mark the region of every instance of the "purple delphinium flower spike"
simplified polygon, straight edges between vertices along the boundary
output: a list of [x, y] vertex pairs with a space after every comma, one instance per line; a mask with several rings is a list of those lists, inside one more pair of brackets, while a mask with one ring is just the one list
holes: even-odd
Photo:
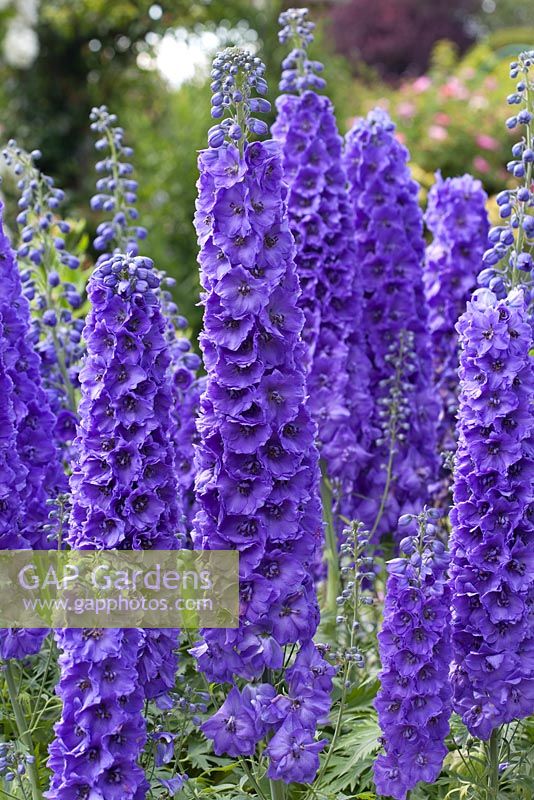
[[359, 119], [346, 137], [345, 162], [355, 217], [356, 237], [356, 256], [365, 279], [362, 326], [366, 334], [369, 362], [369, 394], [375, 400], [370, 422], [374, 432], [366, 469], [360, 471], [346, 509], [347, 517], [362, 520], [375, 538], [396, 532], [398, 516], [418, 510], [428, 500], [429, 486], [437, 477], [438, 467], [436, 432], [439, 409], [432, 384], [432, 363], [422, 276], [424, 249], [422, 213], [417, 200], [418, 186], [411, 178], [407, 164], [408, 151], [395, 139], [395, 126], [384, 111], [376, 109], [364, 119]]
[[40, 371], [50, 407], [56, 418], [54, 436], [59, 447], [65, 448], [64, 457], [67, 462], [70, 458], [69, 447], [75, 433], [78, 397], [78, 373], [83, 352], [81, 341], [82, 319], [76, 318], [76, 312], [83, 303], [79, 285], [71, 282], [71, 276], [79, 266], [79, 259], [66, 250], [65, 236], [70, 230], [70, 225], [58, 216], [58, 210], [64, 198], [63, 191], [54, 186], [54, 180], [41, 172], [36, 165], [41, 154], [38, 150], [27, 153], [11, 140], [2, 154], [18, 179], [17, 186], [21, 193], [18, 205], [20, 210], [17, 219], [19, 238], [17, 257], [21, 276], [23, 293], [31, 305], [32, 342], [40, 357]]
[[[205, 377], [197, 375], [202, 364], [200, 357], [192, 351], [190, 340], [181, 333], [189, 326], [187, 320], [180, 315], [169, 291], [164, 289], [161, 293], [163, 313], [167, 320], [167, 338], [171, 359], [170, 369], [172, 398], [171, 415], [171, 436], [174, 446], [175, 473], [181, 496], [182, 504], [183, 523], [182, 527], [184, 536], [183, 547], [191, 547], [191, 534], [194, 517], [198, 509], [194, 492], [195, 470], [195, 448], [199, 440], [196, 422], [200, 406], [200, 397], [205, 388]], [[168, 285], [172, 285], [172, 279], [168, 278], [164, 279]]]
[[[187, 320], [181, 316], [169, 290], [175, 281], [160, 270], [157, 274], [161, 284], [155, 290], [160, 300], [162, 312], [167, 324], [166, 337], [171, 359], [170, 370], [172, 375], [171, 436], [174, 443], [176, 477], [181, 491], [183, 519], [181, 531], [184, 538], [181, 546], [189, 544], [193, 517], [195, 512], [194, 489], [193, 449], [197, 437], [195, 421], [198, 411], [202, 382], [197, 376], [201, 358], [191, 351], [191, 342], [179, 333], [188, 327]], [[137, 183], [133, 175], [133, 167], [130, 161], [133, 155], [133, 149], [124, 143], [124, 130], [117, 125], [117, 115], [110, 114], [104, 105], [91, 111], [91, 130], [98, 135], [95, 145], [98, 152], [107, 154], [105, 158], [97, 163], [96, 168], [101, 177], [97, 180], [98, 194], [93, 197], [91, 203], [93, 210], [100, 210], [113, 216], [108, 220], [99, 224], [94, 244], [98, 251], [109, 251], [99, 256], [97, 264], [109, 257], [109, 252], [119, 253], [127, 251], [132, 255], [138, 255], [138, 242], [146, 238], [147, 230], [137, 224], [139, 214], [135, 206], [137, 198]]]
[[3, 207], [0, 203], [0, 312], [4, 333], [4, 351], [3, 355], [6, 371], [13, 384], [16, 437], [18, 453], [22, 463], [27, 470], [27, 476], [21, 498], [22, 535], [33, 549], [47, 549], [49, 545], [44, 527], [48, 522], [49, 508], [46, 502], [66, 490], [66, 479], [62, 468], [59, 454], [54, 444], [53, 430], [56, 421], [51, 411], [41, 381], [38, 358], [31, 341], [31, 326], [28, 300], [23, 296], [20, 278], [14, 254], [3, 228]]
[[[232, 47], [216, 57], [213, 69], [213, 110], [220, 123], [209, 132], [210, 148], [200, 153], [196, 226], [200, 247], [201, 282], [204, 290], [204, 330], [200, 338], [208, 382], [201, 400], [196, 490], [200, 509], [194, 521], [194, 546], [209, 549], [236, 549], [240, 555], [241, 626], [234, 630], [203, 630], [203, 640], [192, 649], [199, 665], [210, 681], [235, 684], [237, 677], [248, 682], [244, 689], [234, 686], [220, 710], [204, 726], [204, 733], [213, 740], [216, 752], [251, 755], [260, 740], [284, 727], [298, 730], [297, 743], [312, 740], [317, 721], [328, 709], [331, 678], [319, 682], [304, 662], [284, 691], [278, 678], [284, 662], [283, 648], [301, 646], [295, 664], [309, 652], [318, 622], [318, 605], [309, 569], [322, 538], [321, 513], [318, 491], [318, 455], [314, 445], [315, 427], [305, 403], [304, 362], [306, 347], [300, 340], [304, 314], [298, 307], [299, 286], [295, 271], [293, 241], [288, 224], [280, 149], [274, 141], [247, 142], [245, 132], [263, 132], [265, 128], [250, 120], [251, 109], [259, 107], [251, 91], [265, 92], [264, 65], [247, 53]], [[290, 762], [278, 767], [279, 751], [273, 746], [270, 772], [286, 782], [310, 778], [316, 767], [315, 747], [309, 747], [310, 764], [304, 772]], [[279, 694], [271, 683], [261, 682], [266, 670], [274, 670]]]
[[[74, 446], [78, 456], [71, 479], [73, 506], [67, 543], [75, 549], [178, 549], [180, 542], [177, 533], [180, 521], [179, 496], [174, 470], [173, 444], [170, 437], [171, 419], [170, 357], [166, 342], [166, 323], [155, 291], [160, 283], [150, 259], [117, 254], [98, 265], [88, 284], [88, 295], [92, 305], [84, 331], [88, 354], [80, 374], [82, 394], [79, 432]], [[144, 798], [147, 784], [136, 762], [146, 737], [142, 709], [145, 699], [160, 697], [175, 685], [177, 630], [67, 630], [58, 634], [62, 654], [62, 672], [58, 692], [63, 701], [63, 714], [57, 728], [49, 762], [54, 774], [48, 797], [62, 800], [93, 789], [106, 798]]]
[[381, 794], [404, 800], [408, 792], [420, 781], [431, 783], [437, 779], [447, 750], [444, 742], [449, 730], [452, 691], [449, 683], [450, 645], [450, 589], [447, 582], [448, 555], [443, 544], [435, 538], [436, 527], [429, 520], [433, 512], [424, 511], [416, 518], [408, 515], [400, 520], [402, 530], [403, 522], [418, 529], [400, 542], [400, 556], [389, 562], [383, 625], [378, 637], [382, 670], [380, 674], [381, 687], [375, 702], [382, 734], [383, 753], [378, 756], [374, 770], [377, 790]]
[[[519, 162], [524, 168], [513, 173], [524, 179], [524, 187], [508, 192], [509, 206], [501, 216], [510, 220], [510, 228], [493, 228], [488, 236], [493, 245], [485, 256], [486, 263], [492, 263], [493, 277], [488, 278], [488, 266], [480, 280], [494, 288], [478, 288], [457, 326], [461, 348], [460, 369], [459, 440], [456, 458], [451, 548], [451, 583], [453, 595], [453, 669], [454, 706], [473, 735], [486, 740], [497, 726], [534, 713], [534, 669], [531, 655], [534, 650], [531, 615], [534, 593], [533, 448], [534, 420], [532, 402], [534, 383], [532, 352], [533, 342], [530, 297], [531, 276], [522, 255], [529, 255], [528, 209], [532, 207], [532, 161], [529, 157]], [[526, 102], [526, 115], [518, 114], [514, 122], [527, 126], [525, 140], [520, 143], [520, 155], [528, 152], [527, 141], [532, 141], [533, 115], [532, 100], [525, 90], [534, 58], [534, 52], [524, 53], [510, 66], [513, 80], [520, 76], [516, 93], [508, 98], [513, 105]], [[487, 261], [490, 251], [499, 255], [500, 261]], [[507, 232], [519, 231], [508, 245]]]
[[277, 119], [272, 128], [273, 138], [280, 143], [283, 155], [284, 178], [289, 187], [288, 202], [289, 225], [296, 242], [295, 260], [301, 289], [299, 304], [305, 316], [303, 336], [309, 347], [307, 357], [309, 408], [318, 426], [318, 443], [329, 480], [336, 483], [339, 495], [351, 490], [359, 468], [365, 461], [364, 432], [372, 406], [366, 391], [367, 362], [362, 335], [362, 299], [360, 266], [356, 255], [354, 237], [354, 216], [347, 190], [347, 179], [342, 159], [342, 140], [338, 132], [333, 106], [329, 98], [317, 94], [314, 88], [322, 88], [326, 82], [313, 73], [322, 65], [307, 60], [307, 46], [312, 40], [313, 23], [309, 21], [307, 9], [291, 9], [280, 14], [280, 41], [291, 40], [295, 48], [284, 61], [280, 90], [284, 92], [277, 100]]
[[429, 191], [425, 222], [433, 237], [432, 243], [427, 247], [424, 272], [424, 288], [429, 310], [429, 322], [434, 370], [434, 382], [442, 404], [438, 432], [438, 444], [440, 452], [453, 452], [456, 446], [455, 426], [458, 403], [458, 346], [455, 326], [476, 286], [488, 235], [487, 196], [480, 181], [467, 174], [460, 177], [443, 179], [438, 171], [435, 183]]
[[[29, 305], [23, 293], [15, 256], [3, 227], [3, 207], [0, 202], [0, 306], [2, 378], [2, 390], [0, 394], [1, 415], [3, 420], [2, 435], [2, 472], [0, 484], [0, 549], [47, 549], [53, 546], [54, 525], [49, 518], [51, 507], [49, 502], [57, 498], [67, 485], [53, 435], [55, 421], [42, 386], [39, 368], [39, 358], [31, 344]], [[22, 657], [38, 652], [46, 633], [44, 629], [26, 630], [4, 629], [0, 631], [0, 658]]]
[[534, 422], [530, 400], [534, 386], [532, 360], [529, 351], [533, 345], [523, 289], [517, 288], [500, 301], [489, 289], [477, 289], [458, 325], [462, 348], [460, 374], [459, 440], [455, 470], [451, 577], [453, 589], [453, 634], [454, 652], [453, 679], [455, 708], [473, 735], [486, 740], [494, 728], [513, 719], [530, 715], [534, 710], [534, 675], [529, 654], [534, 646], [530, 610], [534, 596], [532, 574], [534, 567], [534, 529], [532, 517], [534, 471], [532, 457]]

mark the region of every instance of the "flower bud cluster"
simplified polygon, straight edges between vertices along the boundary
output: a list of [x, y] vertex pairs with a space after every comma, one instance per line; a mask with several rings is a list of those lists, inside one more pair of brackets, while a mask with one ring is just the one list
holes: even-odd
[[[21, 781], [26, 774], [29, 765], [35, 762], [34, 756], [22, 750], [20, 744], [14, 741], [0, 743], [0, 779], [6, 783], [12, 785]], [[23, 792], [26, 790], [22, 788]]]
[[222, 120], [208, 131], [208, 142], [210, 147], [217, 148], [226, 143], [238, 143], [241, 151], [249, 134], [262, 135], [267, 134], [268, 127], [265, 122], [250, 114], [257, 113], [268, 113], [271, 107], [269, 102], [262, 97], [253, 97], [252, 94], [263, 95], [267, 93], [267, 84], [264, 77], [266, 67], [259, 58], [238, 47], [231, 47], [216, 55], [211, 73], [212, 104], [211, 117]]
[[69, 279], [69, 272], [78, 268], [80, 260], [66, 250], [65, 236], [70, 230], [70, 225], [56, 215], [65, 193], [54, 187], [53, 179], [45, 175], [34, 165], [40, 156], [39, 152], [26, 153], [12, 140], [2, 153], [18, 179], [20, 213], [17, 217], [20, 241], [17, 253], [23, 293], [32, 306], [32, 341], [40, 357], [40, 369], [49, 404], [56, 417], [54, 437], [58, 445], [62, 447], [73, 439], [75, 430], [79, 365], [83, 351], [80, 339], [84, 320], [76, 319], [76, 313], [83, 303], [78, 286]]
[[[510, 78], [518, 80], [515, 92], [508, 96], [508, 103], [513, 106], [521, 106], [520, 110], [507, 119], [506, 124], [510, 130], [520, 128], [521, 138], [512, 148], [513, 159], [507, 164], [507, 169], [519, 182], [518, 188], [502, 190], [496, 197], [502, 224], [491, 228], [489, 235], [489, 247], [483, 255], [484, 268], [479, 275], [479, 284], [490, 289], [501, 299], [505, 297], [510, 288], [518, 282], [517, 278], [530, 287], [534, 265], [534, 212], [533, 172], [534, 156], [534, 83], [533, 79], [534, 51], [527, 51], [519, 54], [519, 60], [510, 64]], [[531, 300], [529, 287], [527, 301]]]
[[96, 150], [106, 156], [96, 164], [96, 170], [99, 175], [96, 186], [98, 192], [91, 199], [91, 208], [95, 211], [102, 211], [113, 215], [110, 221], [103, 222], [98, 225], [94, 245], [96, 250], [104, 254], [100, 259], [107, 257], [110, 253], [121, 252], [138, 255], [138, 241], [146, 238], [147, 232], [145, 228], [135, 224], [139, 214], [136, 208], [138, 183], [133, 177], [133, 167], [129, 160], [133, 154], [133, 149], [124, 144], [124, 129], [116, 125], [117, 119], [116, 115], [110, 114], [106, 106], [94, 107], [90, 113], [91, 129], [99, 137], [95, 143]]
[[439, 451], [454, 451], [456, 444], [455, 426], [458, 403], [458, 344], [455, 326], [477, 284], [477, 275], [481, 268], [481, 259], [486, 246], [489, 225], [486, 209], [487, 196], [480, 182], [467, 174], [461, 177], [443, 179], [438, 171], [435, 183], [429, 193], [425, 221], [433, 237], [432, 243], [427, 247], [424, 272], [424, 288], [429, 310], [429, 322], [434, 370], [434, 383], [441, 400], [441, 409], [438, 432]]
[[378, 756], [374, 770], [377, 792], [399, 800], [405, 800], [408, 792], [420, 781], [431, 783], [438, 778], [447, 749], [443, 741], [448, 734], [452, 692], [449, 682], [450, 642], [450, 591], [446, 575], [449, 558], [443, 543], [436, 539], [436, 527], [432, 521], [437, 511], [427, 509], [417, 516], [403, 515], [398, 522], [401, 527], [417, 529], [400, 541], [400, 556], [389, 562], [383, 625], [378, 637], [382, 670], [379, 676], [381, 684], [375, 703], [382, 732], [381, 743], [386, 751]]
[[455, 708], [472, 734], [486, 740], [496, 726], [531, 715], [534, 709], [534, 671], [530, 655], [534, 648], [532, 621], [534, 552], [533, 489], [533, 430], [532, 394], [534, 387], [532, 360], [532, 332], [523, 288], [515, 288], [503, 300], [485, 288], [476, 290], [457, 326], [462, 347], [460, 373], [459, 443], [456, 457], [451, 548], [451, 583], [453, 594], [453, 660], [452, 678]]
[[[428, 498], [429, 485], [436, 479], [438, 468], [436, 431], [439, 408], [432, 386], [432, 363], [422, 276], [424, 247], [422, 214], [417, 200], [418, 186], [411, 178], [407, 164], [408, 151], [394, 137], [395, 126], [384, 111], [378, 109], [356, 122], [346, 139], [345, 164], [355, 217], [356, 237], [356, 257], [365, 280], [362, 326], [366, 336], [367, 354], [370, 363], [368, 394], [378, 400], [368, 422], [374, 430], [368, 451], [360, 453], [358, 474], [346, 513], [349, 518], [362, 520], [375, 537], [396, 533], [398, 516], [421, 507]], [[390, 428], [386, 415], [390, 410], [401, 416], [400, 425], [395, 424], [395, 440], [383, 432]], [[390, 409], [392, 385], [396, 387], [394, 402]], [[400, 335], [404, 330], [409, 338]]]
[[343, 674], [344, 690], [352, 689], [354, 678], [354, 669], [363, 669], [366, 665], [366, 652], [373, 629], [373, 624], [369, 618], [374, 602], [375, 566], [373, 557], [369, 553], [370, 533], [360, 522], [355, 521], [341, 532], [343, 541], [340, 547], [340, 570], [342, 586], [341, 594], [336, 598], [337, 611], [336, 622], [338, 627], [337, 640], [339, 646], [335, 654], [335, 660]]
[[307, 54], [307, 48], [313, 40], [313, 32], [316, 26], [309, 18], [307, 8], [291, 8], [281, 13], [279, 20], [280, 27], [279, 39], [282, 44], [289, 42], [294, 47], [282, 63], [283, 70], [279, 88], [281, 92], [302, 92], [308, 89], [317, 90], [323, 89], [326, 84], [325, 80], [315, 73], [321, 73], [325, 67], [321, 62], [310, 60]]

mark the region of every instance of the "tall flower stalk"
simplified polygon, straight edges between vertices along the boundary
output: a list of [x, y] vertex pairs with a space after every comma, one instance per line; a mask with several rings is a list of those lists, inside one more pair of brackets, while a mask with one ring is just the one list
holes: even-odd
[[429, 486], [437, 476], [436, 432], [439, 409], [433, 392], [431, 352], [422, 271], [424, 254], [423, 221], [417, 198], [418, 186], [411, 178], [407, 164], [408, 153], [394, 136], [395, 127], [385, 112], [377, 109], [356, 122], [346, 139], [345, 163], [355, 218], [356, 238], [356, 257], [365, 280], [362, 325], [366, 338], [367, 356], [370, 362], [368, 391], [375, 403], [370, 415], [371, 439], [369, 451], [346, 504], [346, 516], [363, 521], [377, 539], [387, 534], [396, 536], [398, 518], [405, 513], [415, 513], [428, 500]]
[[[46, 549], [55, 546], [55, 525], [49, 519], [51, 504], [66, 489], [66, 481], [53, 437], [55, 418], [50, 409], [41, 381], [38, 356], [32, 344], [28, 300], [24, 297], [15, 255], [3, 228], [3, 207], [0, 203], [0, 336], [1, 384], [0, 413], [3, 421], [1, 447], [3, 454], [0, 487], [0, 549]], [[46, 631], [38, 629], [2, 629], [0, 633], [0, 658], [21, 658], [39, 651]]]
[[65, 194], [54, 185], [53, 179], [41, 172], [36, 164], [41, 155], [39, 151], [26, 152], [12, 139], [3, 151], [4, 159], [16, 175], [20, 194], [17, 222], [19, 233], [17, 256], [24, 295], [30, 303], [32, 314], [32, 340], [40, 358], [40, 370], [50, 406], [56, 417], [54, 436], [59, 447], [68, 446], [74, 437], [77, 418], [78, 390], [78, 375], [83, 349], [81, 342], [83, 320], [75, 317], [83, 302], [78, 284], [70, 279], [79, 266], [79, 259], [67, 251], [65, 238], [71, 226], [57, 215]]
[[400, 524], [404, 529], [415, 528], [400, 542], [400, 556], [387, 563], [388, 575], [382, 628], [378, 636], [382, 670], [380, 674], [381, 687], [375, 702], [382, 734], [381, 741], [385, 751], [377, 757], [374, 769], [376, 786], [379, 793], [401, 800], [405, 800], [409, 791], [420, 781], [431, 783], [439, 776], [447, 748], [444, 741], [448, 733], [452, 691], [449, 682], [450, 646], [450, 589], [447, 583], [448, 554], [444, 546], [436, 537], [436, 528], [432, 521], [435, 512], [425, 510], [416, 517], [409, 515], [401, 517]]
[[[77, 459], [71, 479], [73, 506], [67, 543], [74, 549], [177, 549], [180, 513], [170, 429], [171, 392], [168, 372], [170, 357], [166, 343], [166, 325], [155, 290], [160, 284], [150, 259], [118, 254], [100, 263], [89, 280], [88, 293], [92, 305], [84, 331], [88, 354], [80, 375], [82, 394], [79, 431], [75, 446]], [[59, 693], [64, 707], [49, 754], [53, 777], [48, 797], [58, 800], [100, 792], [104, 798], [134, 800], [145, 796], [148, 784], [137, 762], [146, 738], [142, 709], [145, 699], [161, 696], [175, 685], [177, 631], [67, 629], [56, 634], [62, 651]]]
[[342, 157], [342, 139], [338, 132], [333, 106], [329, 99], [315, 92], [325, 86], [321, 64], [309, 59], [307, 49], [313, 38], [314, 24], [309, 20], [307, 9], [289, 9], [280, 15], [280, 40], [293, 48], [282, 64], [281, 95], [277, 101], [277, 118], [271, 132], [282, 148], [284, 176], [289, 188], [288, 201], [289, 224], [296, 243], [295, 261], [301, 289], [299, 304], [304, 313], [303, 337], [308, 346], [306, 361], [309, 409], [318, 426], [318, 444], [323, 465], [323, 491], [327, 528], [328, 597], [336, 601], [339, 577], [337, 537], [342, 528], [337, 515], [342, 495], [350, 493], [367, 456], [365, 450], [371, 404], [367, 391], [366, 376], [368, 368], [362, 333], [362, 280], [354, 239], [354, 218], [347, 190], [347, 178]]
[[453, 453], [456, 446], [456, 417], [458, 406], [458, 387], [457, 374], [459, 357], [456, 324], [477, 284], [477, 278], [482, 266], [482, 257], [486, 248], [489, 225], [486, 207], [487, 197], [480, 182], [467, 174], [460, 177], [443, 179], [438, 171], [435, 183], [429, 191], [425, 222], [433, 238], [426, 251], [424, 274], [425, 295], [428, 304], [434, 374], [434, 383], [441, 399], [441, 410], [438, 431], [438, 443], [441, 454]]
[[197, 494], [200, 509], [194, 521], [194, 546], [209, 549], [237, 549], [240, 555], [240, 626], [234, 630], [203, 630], [203, 639], [192, 650], [208, 680], [232, 685], [222, 706], [202, 727], [218, 754], [253, 756], [260, 741], [267, 739], [268, 773], [276, 798], [283, 790], [280, 783], [312, 781], [319, 764], [318, 754], [324, 743], [315, 741], [316, 722], [328, 713], [331, 682], [328, 665], [312, 641], [319, 617], [314, 585], [309, 572], [322, 538], [321, 512], [318, 494], [318, 455], [314, 445], [315, 429], [305, 402], [304, 365], [306, 346], [299, 338], [303, 325], [303, 313], [298, 307], [299, 288], [294, 263], [294, 246], [288, 223], [280, 149], [274, 141], [249, 142], [249, 133], [265, 133], [266, 125], [250, 113], [269, 109], [267, 102], [252, 95], [266, 92], [263, 63], [242, 50], [230, 48], [216, 57], [212, 71], [213, 115], [221, 121], [209, 133], [210, 147], [200, 153], [197, 209], [195, 219], [200, 248], [201, 283], [203, 287], [204, 329], [200, 338], [207, 375], [206, 390], [200, 401]]
[[511, 66], [511, 79], [518, 79], [517, 91], [507, 99], [510, 104], [524, 106], [507, 122], [508, 127], [523, 126], [522, 140], [513, 148], [514, 158], [507, 167], [520, 181], [518, 188], [499, 194], [500, 217], [508, 223], [490, 229], [490, 247], [483, 256], [486, 267], [479, 277], [484, 288], [477, 289], [458, 325], [461, 347], [459, 429], [459, 443], [455, 468], [451, 580], [453, 596], [453, 669], [454, 707], [472, 734], [488, 741], [490, 763], [488, 785], [492, 796], [498, 796], [498, 726], [534, 713], [534, 675], [530, 656], [533, 646], [531, 611], [534, 588], [532, 578], [534, 530], [533, 520], [532, 399], [534, 380], [532, 365], [532, 322], [530, 313], [531, 253], [534, 238], [532, 180], [533, 93], [532, 72], [534, 52], [525, 52]]
[[[137, 193], [138, 186], [132, 164], [133, 149], [125, 143], [125, 131], [117, 123], [117, 117], [109, 112], [106, 106], [94, 107], [90, 113], [91, 129], [98, 138], [95, 143], [96, 150], [103, 156], [95, 165], [99, 177], [96, 184], [97, 192], [91, 199], [91, 208], [112, 216], [98, 225], [94, 245], [96, 250], [104, 251], [99, 257], [97, 264], [109, 257], [109, 253], [127, 252], [138, 256], [140, 242], [145, 241], [147, 230], [138, 224]], [[200, 365], [200, 357], [192, 351], [190, 342], [183, 334], [189, 323], [180, 313], [170, 291], [176, 281], [158, 270], [159, 286], [155, 289], [161, 304], [161, 309], [166, 322], [166, 337], [171, 359], [170, 365], [172, 398], [171, 413], [171, 432], [175, 453], [175, 470], [182, 501], [182, 519], [180, 525], [183, 546], [190, 546], [192, 519], [195, 513], [193, 451], [197, 436], [195, 424], [203, 382], [197, 375]]]

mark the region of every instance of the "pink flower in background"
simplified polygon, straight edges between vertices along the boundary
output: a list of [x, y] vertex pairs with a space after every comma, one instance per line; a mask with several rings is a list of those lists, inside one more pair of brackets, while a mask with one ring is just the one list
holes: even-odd
[[431, 78], [425, 75], [418, 77], [413, 83], [411, 89], [417, 93], [422, 93], [428, 90], [432, 84]]
[[493, 137], [486, 134], [478, 134], [475, 138], [477, 145], [483, 149], [492, 151], [497, 150], [500, 146], [500, 142]]
[[477, 155], [473, 160], [473, 165], [476, 170], [481, 173], [485, 174], [489, 172], [491, 168], [491, 166], [487, 160], [481, 156]]
[[439, 112], [435, 114], [434, 119], [435, 123], [439, 125], [446, 126], [450, 124], [451, 120], [450, 116], [443, 112]]
[[498, 83], [497, 79], [493, 76], [489, 76], [484, 79], [484, 80], [483, 84], [486, 89], [493, 90], [497, 88], [498, 87]]
[[397, 113], [399, 117], [406, 118], [410, 118], [414, 115], [416, 108], [413, 103], [408, 101], [400, 102], [397, 108]]
[[406, 144], [406, 137], [404, 133], [397, 130], [395, 134], [396, 139], [402, 144]]
[[428, 134], [430, 138], [438, 141], [443, 141], [448, 138], [448, 134], [447, 130], [443, 127], [439, 125], [431, 125], [428, 130]]
[[482, 95], [475, 95], [470, 98], [469, 102], [469, 106], [474, 109], [478, 110], [486, 108], [489, 104], [488, 99]]
[[444, 97], [458, 99], [467, 99], [469, 95], [468, 89], [465, 86], [458, 78], [452, 77], [439, 90], [440, 94]]

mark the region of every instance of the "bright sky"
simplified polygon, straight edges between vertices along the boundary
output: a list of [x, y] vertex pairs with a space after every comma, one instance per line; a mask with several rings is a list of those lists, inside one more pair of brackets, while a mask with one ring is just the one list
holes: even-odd
[[138, 55], [138, 65], [145, 69], [158, 69], [173, 88], [178, 88], [181, 84], [190, 80], [196, 75], [207, 74], [212, 58], [217, 50], [230, 44], [242, 44], [254, 52], [257, 48], [257, 33], [244, 21], [233, 28], [223, 24], [216, 29], [199, 29], [192, 33], [183, 28], [168, 32], [161, 38], [154, 34], [148, 34], [147, 42], [154, 47], [156, 55], [153, 59], [147, 52]]

